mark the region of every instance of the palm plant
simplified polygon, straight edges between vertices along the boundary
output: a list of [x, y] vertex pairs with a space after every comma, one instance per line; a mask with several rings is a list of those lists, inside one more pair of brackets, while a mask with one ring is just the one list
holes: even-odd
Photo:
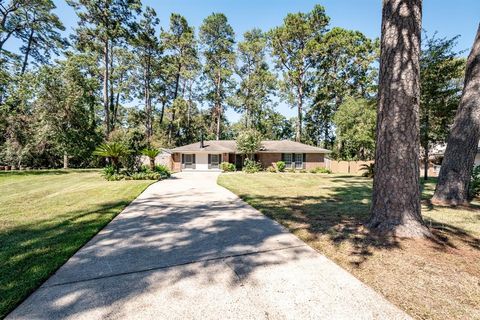
[[120, 158], [125, 156], [129, 154], [130, 150], [124, 145], [120, 143], [116, 142], [109, 143], [104, 143], [98, 146], [92, 154], [95, 155], [108, 158], [118, 174], [119, 171]]
[[158, 155], [160, 152], [160, 150], [152, 148], [146, 148], [141, 151], [142, 155], [147, 156], [150, 160], [150, 167], [153, 172], [155, 168], [155, 159]]
[[374, 163], [369, 163], [371, 164], [362, 164], [361, 169], [359, 170], [363, 171], [363, 172], [362, 176], [364, 177], [373, 178], [374, 176], [374, 170], [375, 168]]

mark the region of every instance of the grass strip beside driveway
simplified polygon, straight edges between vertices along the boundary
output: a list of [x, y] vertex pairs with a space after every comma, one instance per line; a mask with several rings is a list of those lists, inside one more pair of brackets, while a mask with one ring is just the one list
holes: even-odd
[[369, 216], [372, 180], [358, 176], [334, 174], [330, 175], [302, 173], [260, 173], [256, 174], [230, 173], [220, 175], [218, 183], [235, 193], [266, 215], [279, 222], [311, 246], [343, 267], [415, 318], [424, 319], [480, 319], [480, 207], [477, 202], [470, 208], [448, 208], [431, 206], [428, 201], [434, 190], [435, 180], [429, 180], [423, 187], [422, 196], [423, 200], [422, 215], [436, 236], [435, 240], [412, 240], [393, 238], [377, 238], [362, 226]]
[[0, 318], [2, 318], [48, 278], [51, 274], [63, 264], [81, 247], [128, 205], [133, 200], [153, 181], [120, 181], [110, 182], [103, 179], [98, 171], [86, 170], [47, 170], [43, 171], [0, 173]]

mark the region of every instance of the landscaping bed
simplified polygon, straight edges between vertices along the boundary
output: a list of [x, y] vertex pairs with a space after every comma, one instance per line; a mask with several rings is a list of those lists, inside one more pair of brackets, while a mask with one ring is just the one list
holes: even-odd
[[410, 240], [394, 238], [379, 238], [370, 234], [361, 224], [368, 219], [372, 180], [364, 177], [333, 174], [288, 173], [259, 173], [253, 174], [238, 173], [221, 175], [217, 182], [237, 194], [251, 205], [288, 228], [305, 242], [349, 271], [365, 283], [384, 295], [389, 300], [414, 317], [421, 319], [480, 319], [480, 207], [475, 203], [469, 208], [454, 209], [431, 206], [428, 201], [434, 188], [435, 180], [429, 180], [423, 187], [423, 216], [437, 238], [429, 240]]

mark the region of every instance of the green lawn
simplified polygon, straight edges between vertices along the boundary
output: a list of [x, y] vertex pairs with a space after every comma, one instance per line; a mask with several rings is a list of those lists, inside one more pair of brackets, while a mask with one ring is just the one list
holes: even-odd
[[87, 170], [10, 172], [0, 172], [0, 318], [2, 318], [45, 280], [84, 244], [144, 190], [153, 181], [125, 181], [109, 182], [104, 180], [98, 171]]
[[423, 215], [436, 237], [430, 240], [410, 240], [390, 238], [379, 238], [369, 233], [363, 226], [369, 214], [372, 180], [358, 176], [299, 173], [282, 174], [268, 173], [249, 174], [233, 173], [220, 175], [218, 183], [229, 189], [268, 216], [280, 222], [311, 246], [323, 253], [411, 315], [421, 319], [460, 319], [471, 318], [480, 319], [480, 231], [480, 210], [477, 203], [472, 208], [454, 209], [431, 206], [428, 200], [433, 192], [435, 180], [429, 180], [423, 187]]

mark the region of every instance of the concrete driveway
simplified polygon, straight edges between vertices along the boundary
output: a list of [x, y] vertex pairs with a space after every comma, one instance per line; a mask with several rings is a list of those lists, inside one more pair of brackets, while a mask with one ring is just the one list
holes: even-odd
[[344, 270], [309, 247], [282, 227], [245, 203], [232, 193], [216, 184], [218, 173], [178, 173], [171, 179], [153, 184], [78, 252], [34, 293], [6, 318], [11, 319], [248, 319], [404, 319], [409, 317]]

